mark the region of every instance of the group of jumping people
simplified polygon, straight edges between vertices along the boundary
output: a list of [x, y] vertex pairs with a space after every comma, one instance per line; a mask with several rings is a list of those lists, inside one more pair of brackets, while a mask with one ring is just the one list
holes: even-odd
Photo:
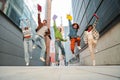
[[[49, 37], [50, 40], [51, 38], [50, 30], [47, 25], [47, 20], [43, 20], [43, 22], [41, 22], [40, 13], [41, 12], [38, 8], [38, 25], [35, 31], [36, 31], [36, 33], [34, 41], [33, 41], [32, 37], [31, 28], [27, 26], [27, 27], [22, 28], [22, 29], [24, 36], [24, 48], [25, 58], [26, 66], [28, 66], [30, 62], [30, 59], [32, 59], [32, 53], [33, 49], [36, 49], [34, 48], [39, 47], [41, 49], [39, 53], [41, 53], [40, 56], [40, 61], [41, 59], [44, 63], [45, 61], [45, 56], [46, 48], [45, 37]], [[92, 25], [88, 25], [84, 32], [83, 39], [86, 45], [88, 45], [88, 46], [90, 53], [93, 65], [93, 66], [97, 65], [95, 63], [95, 51], [97, 51], [96, 49], [96, 45], [99, 38], [99, 33], [96, 29], [96, 24], [98, 23], [98, 19], [99, 19], [97, 15], [95, 14], [94, 13], [95, 19], [95, 20], [93, 24]], [[59, 60], [59, 47], [60, 49], [62, 54], [62, 58], [63, 58], [65, 63], [66, 63], [65, 50], [64, 46], [63, 46], [62, 42], [66, 42], [67, 40], [68, 39], [64, 39], [62, 34], [62, 30], [60, 26], [58, 28], [56, 24], [57, 15], [55, 15], [52, 17], [53, 21], [53, 25], [55, 40], [55, 61], [56, 65], [58, 65], [60, 61]], [[69, 34], [68, 34], [70, 42], [70, 46], [73, 57], [77, 56], [75, 54], [75, 48], [77, 43], [77, 46], [78, 50], [81, 50], [80, 41], [81, 43], [81, 38], [78, 34], [78, 29], [79, 31], [80, 27], [78, 23], [73, 23], [72, 25], [72, 17], [69, 13], [66, 17], [68, 21], [69, 29]]]

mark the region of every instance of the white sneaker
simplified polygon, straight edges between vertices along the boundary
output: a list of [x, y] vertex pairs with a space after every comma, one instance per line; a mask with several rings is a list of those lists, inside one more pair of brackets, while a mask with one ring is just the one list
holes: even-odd
[[98, 52], [97, 48], [95, 51], [96, 52]]
[[55, 62], [55, 65], [58, 66], [59, 66], [59, 62]]
[[37, 35], [35, 35], [35, 39], [36, 39], [40, 36]]
[[32, 57], [29, 58], [32, 59]]
[[26, 66], [29, 66], [29, 63], [26, 63]]
[[93, 66], [97, 65], [96, 64], [94, 59], [93, 62]]
[[76, 47], [80, 50], [82, 48], [79, 46]]
[[35, 49], [36, 47], [36, 45], [32, 45], [34, 46], [31, 48]]
[[77, 56], [74, 54], [72, 54], [73, 58]]
[[41, 59], [44, 63], [45, 61], [46, 60], [42, 57], [40, 57], [40, 61]]

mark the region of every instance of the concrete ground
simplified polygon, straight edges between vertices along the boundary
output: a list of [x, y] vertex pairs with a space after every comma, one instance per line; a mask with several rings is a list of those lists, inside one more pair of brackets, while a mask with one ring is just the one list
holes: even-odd
[[20, 67], [14, 66], [13, 67], [7, 66], [1, 66], [0, 69], [0, 80], [120, 80], [120, 66], [94, 66], [96, 67], [90, 66], [66, 66], [68, 67], [64, 66], [60, 66], [56, 67], [57, 66], [47, 67], [35, 67], [31, 66], [25, 67], [27, 66], [23, 67], [19, 66]]

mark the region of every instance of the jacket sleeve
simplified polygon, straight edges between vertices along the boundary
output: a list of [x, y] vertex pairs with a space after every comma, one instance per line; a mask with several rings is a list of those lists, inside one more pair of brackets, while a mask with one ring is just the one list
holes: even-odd
[[41, 18], [40, 17], [40, 13], [38, 13], [38, 27], [36, 28], [36, 32], [42, 27]]
[[93, 24], [93, 28], [95, 28], [98, 22], [98, 19], [96, 19]]
[[72, 24], [70, 20], [68, 20], [70, 30], [71, 28], [72, 30]]
[[54, 19], [53, 29], [54, 27], [54, 32], [58, 31], [57, 30], [57, 28], [55, 20]]
[[59, 40], [66, 42], [68, 40], [66, 39], [60, 38], [62, 39]]
[[93, 28], [92, 33], [95, 40], [98, 40], [99, 38], [99, 32], [95, 29], [97, 28], [95, 28], [98, 22], [98, 19], [96, 19], [93, 24]]
[[48, 27], [48, 32], [46, 32], [46, 33], [49, 38], [50, 40], [51, 38], [51, 34], [50, 36], [51, 33], [49, 28]]
[[40, 27], [41, 22], [40, 13], [38, 13], [38, 24]]

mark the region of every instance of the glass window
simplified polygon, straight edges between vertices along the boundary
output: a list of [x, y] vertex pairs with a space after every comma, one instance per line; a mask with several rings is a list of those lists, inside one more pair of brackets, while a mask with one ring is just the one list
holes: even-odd
[[0, 0], [0, 11], [2, 8], [3, 4]]

